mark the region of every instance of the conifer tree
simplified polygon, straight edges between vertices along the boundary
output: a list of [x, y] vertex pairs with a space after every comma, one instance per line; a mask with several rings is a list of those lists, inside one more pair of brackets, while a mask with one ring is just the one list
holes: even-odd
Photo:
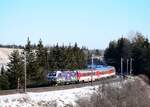
[[18, 50], [14, 50], [9, 57], [10, 62], [8, 64], [8, 68], [7, 73], [10, 85], [10, 88], [17, 88], [18, 79], [19, 79], [22, 86], [24, 85], [24, 64], [22, 55], [20, 54]]
[[2, 75], [6, 72], [4, 66], [2, 65], [0, 74]]
[[32, 45], [30, 39], [29, 41], [29, 37], [28, 37], [26, 46], [25, 47], [24, 52], [26, 52], [26, 63], [27, 77], [27, 86], [30, 85], [32, 86], [33, 83], [36, 83], [37, 77], [37, 65], [38, 67], [36, 60], [36, 55], [35, 50]]
[[37, 70], [37, 81], [38, 83], [42, 82], [46, 80], [47, 70], [46, 71], [47, 63], [47, 50], [43, 45], [42, 40], [40, 39], [37, 45], [36, 50], [36, 56]]
[[6, 75], [6, 71], [3, 65], [1, 68], [0, 81], [0, 90], [4, 90], [9, 89], [9, 85], [8, 76]]

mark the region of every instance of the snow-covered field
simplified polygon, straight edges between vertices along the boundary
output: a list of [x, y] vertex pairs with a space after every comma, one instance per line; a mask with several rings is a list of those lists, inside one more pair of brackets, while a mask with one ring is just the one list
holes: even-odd
[[76, 101], [80, 98], [89, 99], [92, 94], [98, 89], [98, 86], [89, 86], [87, 87], [79, 88], [64, 90], [57, 91], [53, 91], [37, 93], [29, 92], [25, 94], [20, 94], [8, 95], [0, 96], [0, 107], [38, 107], [49, 106], [49, 107], [53, 106], [60, 107], [64, 107], [66, 105], [73, 105], [75, 107], [77, 106]]
[[[25, 94], [20, 94], [4, 95], [0, 96], [0, 107], [78, 107], [78, 105], [77, 101], [80, 101], [78, 100], [83, 99], [87, 101], [90, 101], [92, 95], [98, 92], [99, 87], [103, 86], [102, 85], [98, 86], [86, 86], [86, 87], [63, 90], [54, 91], [44, 92], [36, 93], [32, 92], [28, 92]], [[121, 88], [122, 87], [120, 81], [116, 82], [114, 82], [107, 84], [105, 84], [106, 86], [109, 85], [108, 86]], [[130, 79], [124, 81], [123, 83], [131, 82], [134, 81], [134, 78], [130, 78]]]
[[[99, 86], [86, 86], [88, 87], [77, 88], [65, 90], [54, 91], [44, 92], [37, 93], [29, 92], [25, 94], [18, 94], [8, 95], [0, 96], [0, 107], [61, 107], [68, 106], [70, 105], [74, 107], [78, 107], [77, 102], [80, 99], [90, 100], [92, 94], [96, 93], [98, 90]], [[120, 82], [114, 82], [116, 83], [111, 83], [111, 86], [115, 86], [116, 87], [120, 86]]]

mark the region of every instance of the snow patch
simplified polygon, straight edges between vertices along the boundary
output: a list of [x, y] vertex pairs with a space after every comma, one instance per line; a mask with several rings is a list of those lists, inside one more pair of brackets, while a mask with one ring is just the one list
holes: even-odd
[[[18, 94], [8, 95], [0, 96], [0, 107], [44, 107], [58, 107], [71, 106], [76, 107], [78, 106], [77, 101], [80, 99], [84, 99], [88, 101], [89, 101], [92, 95], [96, 93], [99, 89], [99, 87], [102, 87], [102, 84], [98, 86], [90, 86], [79, 88], [78, 88], [63, 90], [56, 91], [42, 92], [39, 93], [29, 92], [25, 94]], [[107, 84], [103, 84], [107, 86], [109, 86], [109, 85], [113, 87], [117, 87], [121, 88], [122, 86], [120, 82], [119, 80], [119, 82], [115, 82]], [[134, 80], [130, 79], [132, 80], [128, 79], [130, 80], [126, 80], [122, 83], [130, 82], [128, 81], [132, 82]]]
[[96, 89], [98, 89], [98, 86], [87, 86], [89, 87], [77, 88], [65, 90], [56, 91], [42, 92], [39, 93], [29, 92], [25, 94], [18, 94], [10, 95], [0, 96], [0, 107], [14, 107], [18, 106], [25, 107], [39, 107], [51, 105], [59, 107], [64, 107], [66, 105], [73, 105], [71, 106], [75, 107], [77, 106], [76, 102], [79, 98], [83, 98], [90, 99], [90, 97], [95, 91], [96, 93]]

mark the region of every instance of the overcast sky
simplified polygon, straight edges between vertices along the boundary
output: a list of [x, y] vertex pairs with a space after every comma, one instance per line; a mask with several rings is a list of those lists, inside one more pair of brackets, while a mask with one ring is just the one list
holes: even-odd
[[49, 44], [50, 45], [56, 44], [58, 42], [61, 46], [63, 43], [67, 45], [70, 43], [74, 44], [73, 43], [77, 42], [81, 46], [85, 46], [89, 48], [97, 48], [102, 49], [106, 48], [111, 40], [117, 39], [123, 35], [126, 36], [131, 31], [137, 31], [141, 32], [149, 37], [150, 37], [150, 0], [0, 0], [0, 44], [18, 44], [25, 45], [28, 35], [32, 43], [37, 43], [40, 37], [45, 45]]

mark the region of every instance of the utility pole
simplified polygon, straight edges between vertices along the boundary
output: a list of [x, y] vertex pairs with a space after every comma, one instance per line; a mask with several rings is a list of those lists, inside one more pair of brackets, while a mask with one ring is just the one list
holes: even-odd
[[47, 73], [48, 75], [49, 67], [49, 51], [48, 49], [47, 56], [47, 63], [46, 61], [47, 65]]
[[20, 78], [18, 78], [17, 83], [17, 89], [19, 93], [20, 85]]
[[25, 83], [24, 86], [24, 91], [26, 94], [26, 50], [24, 53], [24, 78], [25, 76], [24, 83]]
[[121, 56], [121, 76], [123, 80], [123, 58]]
[[132, 75], [132, 63], [133, 59], [131, 57], [130, 59], [130, 75]]
[[128, 75], [128, 67], [129, 59], [127, 59], [127, 77]]
[[92, 62], [92, 66], [91, 69], [92, 67], [91, 74], [91, 85], [92, 87], [93, 79], [93, 59], [94, 55], [92, 53], [92, 59], [91, 57]]

